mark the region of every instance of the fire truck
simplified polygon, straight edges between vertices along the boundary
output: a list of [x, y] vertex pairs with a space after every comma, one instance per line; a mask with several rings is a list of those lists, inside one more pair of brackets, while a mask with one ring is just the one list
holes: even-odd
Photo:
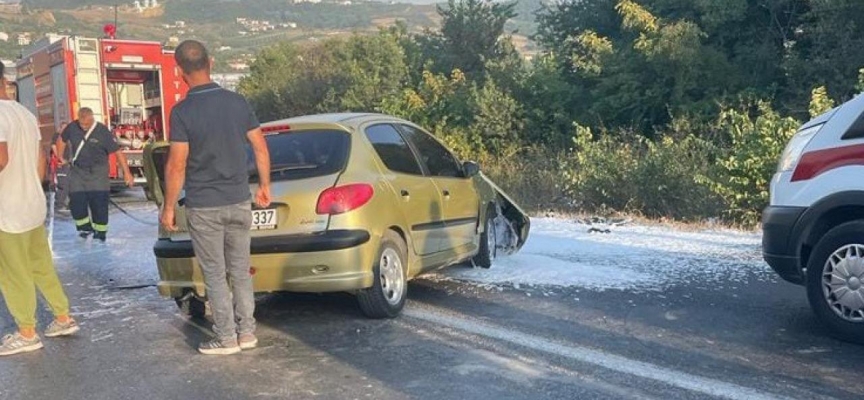
[[[173, 58], [173, 51], [167, 50], [158, 42], [52, 35], [39, 40], [25, 50], [16, 65], [19, 102], [36, 115], [40, 126], [43, 146], [50, 147], [52, 137], [64, 124], [76, 120], [78, 109], [85, 107], [92, 109], [96, 118], [111, 129], [126, 156], [131, 170], [139, 184], [144, 182], [143, 165], [143, 148], [148, 142], [166, 140], [169, 130], [169, 118], [172, 107], [184, 97], [188, 89]], [[109, 177], [115, 181], [123, 178], [112, 157]]]

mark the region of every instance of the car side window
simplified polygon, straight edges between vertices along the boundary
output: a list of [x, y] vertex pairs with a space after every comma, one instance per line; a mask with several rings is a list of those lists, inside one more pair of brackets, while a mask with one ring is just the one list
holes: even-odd
[[400, 128], [408, 139], [417, 150], [421, 158], [421, 162], [425, 164], [430, 174], [437, 177], [445, 177], [462, 178], [464, 175], [461, 165], [449, 150], [427, 133], [414, 127], [407, 125], [399, 125]]
[[375, 150], [388, 169], [395, 172], [416, 175], [423, 175], [422, 170], [410, 147], [399, 133], [392, 125], [386, 124], [377, 124], [369, 127], [365, 129], [366, 136], [373, 146]]

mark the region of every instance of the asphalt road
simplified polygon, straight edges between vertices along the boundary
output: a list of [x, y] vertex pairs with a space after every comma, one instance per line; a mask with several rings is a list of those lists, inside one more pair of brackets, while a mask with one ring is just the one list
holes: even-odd
[[[150, 248], [155, 234], [155, 215], [153, 208], [134, 197], [120, 200], [141, 223], [113, 210], [110, 242], [103, 246], [77, 239], [67, 215], [58, 212], [52, 237], [57, 266], [83, 329], [76, 338], [47, 340], [45, 351], [0, 359], [0, 398], [5, 399], [457, 399], [690, 399], [727, 398], [864, 399], [864, 347], [838, 342], [817, 326], [800, 288], [782, 282], [757, 280], [721, 287], [686, 281], [663, 292], [593, 291], [575, 288], [513, 287], [485, 287], [457, 281], [418, 279], [409, 286], [410, 302], [403, 315], [395, 320], [375, 321], [362, 318], [351, 295], [312, 295], [278, 294], [261, 296], [257, 308], [261, 348], [230, 357], [207, 357], [195, 353], [196, 343], [209, 337], [209, 323], [181, 317], [172, 301], [160, 298], [153, 287], [156, 272]], [[0, 332], [14, 329], [4, 304], [0, 313]], [[47, 324], [51, 315], [43, 311], [40, 319]]]

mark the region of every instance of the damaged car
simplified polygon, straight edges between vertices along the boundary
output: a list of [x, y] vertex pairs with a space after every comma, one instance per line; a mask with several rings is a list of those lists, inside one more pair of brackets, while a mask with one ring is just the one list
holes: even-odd
[[[356, 295], [361, 311], [370, 318], [392, 318], [399, 314], [407, 299], [408, 281], [424, 273], [464, 262], [485, 268], [491, 267], [495, 258], [517, 252], [527, 240], [531, 223], [526, 213], [472, 162], [462, 162], [438, 140], [416, 124], [390, 116], [377, 114], [325, 114], [287, 119], [262, 125], [271, 158], [272, 205], [262, 209], [253, 207], [251, 254], [255, 292], [348, 292]], [[160, 278], [158, 288], [161, 295], [175, 299], [183, 310], [194, 316], [203, 316], [207, 293], [186, 225], [183, 198], [175, 206], [179, 231], [171, 233], [161, 228], [154, 249]], [[170, 144], [157, 142], [144, 151], [148, 198], [163, 207], [164, 169]], [[259, 177], [249, 148], [250, 185], [255, 186]]]

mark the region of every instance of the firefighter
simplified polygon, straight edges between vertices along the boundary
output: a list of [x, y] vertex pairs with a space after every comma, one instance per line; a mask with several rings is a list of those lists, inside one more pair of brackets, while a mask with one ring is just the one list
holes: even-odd
[[129, 168], [127, 161], [111, 131], [103, 124], [96, 121], [92, 110], [88, 108], [81, 108], [78, 113], [78, 120], [68, 125], [57, 142], [57, 154], [64, 156], [67, 144], [72, 159], [63, 159], [62, 164], [70, 164], [67, 182], [70, 204], [70, 210], [80, 236], [86, 239], [92, 235], [94, 239], [105, 243], [107, 236], [109, 214], [108, 211], [110, 198], [109, 157], [112, 153], [116, 155], [118, 166], [123, 172], [125, 183], [131, 188], [134, 184], [134, 178]]

